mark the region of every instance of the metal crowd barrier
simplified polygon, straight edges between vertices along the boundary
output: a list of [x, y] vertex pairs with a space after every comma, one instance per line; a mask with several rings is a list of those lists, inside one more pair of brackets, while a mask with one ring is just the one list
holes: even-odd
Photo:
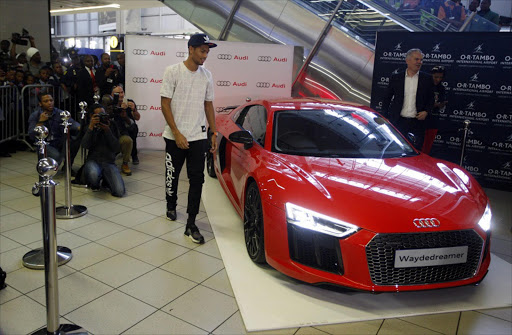
[[19, 134], [19, 112], [20, 108], [19, 99], [19, 91], [17, 87], [13, 86], [1, 86], [0, 89], [0, 144], [12, 140], [17, 139]]
[[39, 105], [37, 96], [40, 92], [45, 91], [51, 93], [54, 98], [54, 104], [56, 108], [69, 111], [72, 118], [76, 120], [80, 118], [80, 110], [78, 106], [78, 102], [75, 95], [70, 94], [60, 87], [58, 88], [48, 84], [25, 85], [21, 90], [15, 86], [0, 86], [0, 144], [12, 140], [17, 140], [25, 143], [30, 150], [35, 151], [29, 138], [28, 120], [30, 115]]

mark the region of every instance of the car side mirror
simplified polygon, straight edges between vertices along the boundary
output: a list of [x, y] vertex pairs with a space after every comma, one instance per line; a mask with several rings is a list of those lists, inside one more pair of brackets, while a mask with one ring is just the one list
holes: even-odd
[[415, 145], [417, 141], [417, 140], [416, 136], [412, 133], [408, 133], [407, 136], [407, 137], [412, 144]]
[[229, 136], [229, 140], [233, 142], [238, 143], [244, 144], [244, 149], [250, 149], [253, 145], [253, 138], [249, 131], [244, 130], [240, 130], [232, 133]]

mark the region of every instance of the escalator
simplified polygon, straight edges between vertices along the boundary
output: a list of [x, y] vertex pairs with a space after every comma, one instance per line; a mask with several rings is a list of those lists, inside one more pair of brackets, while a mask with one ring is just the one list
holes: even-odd
[[296, 46], [296, 50], [294, 62], [298, 75], [293, 88], [293, 96], [317, 96], [342, 99], [369, 105], [370, 100], [375, 44], [378, 31], [451, 31], [456, 30], [425, 10], [404, 6], [408, 1], [400, 0], [230, 0], [162, 0], [167, 6], [206, 33], [213, 39], [219, 40], [264, 43], [276, 43]]

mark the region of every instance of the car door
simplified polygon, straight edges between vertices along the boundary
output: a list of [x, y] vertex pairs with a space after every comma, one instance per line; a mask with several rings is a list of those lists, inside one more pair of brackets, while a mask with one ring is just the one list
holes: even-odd
[[242, 129], [250, 132], [253, 138], [253, 145], [250, 149], [245, 149], [243, 144], [235, 143], [231, 143], [230, 166], [230, 176], [236, 195], [236, 200], [241, 210], [241, 199], [247, 177], [251, 172], [260, 156], [260, 151], [263, 150], [266, 132], [267, 120], [267, 113], [265, 108], [261, 105], [251, 105], [242, 111], [236, 121], [236, 124]]

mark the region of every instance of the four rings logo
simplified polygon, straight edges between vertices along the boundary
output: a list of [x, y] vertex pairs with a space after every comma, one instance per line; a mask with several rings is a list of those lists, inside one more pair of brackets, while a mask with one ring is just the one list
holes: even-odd
[[271, 56], [258, 56], [258, 61], [263, 62], [271, 62], [272, 58]]
[[217, 81], [217, 86], [231, 86], [231, 82], [229, 81]]
[[223, 60], [230, 60], [232, 59], [232, 55], [230, 54], [218, 54], [217, 57], [218, 59]]
[[133, 83], [146, 83], [148, 82], [148, 78], [144, 77], [133, 77], [132, 80]]
[[146, 55], [148, 54], [148, 50], [144, 49], [133, 49], [132, 53], [135, 55]]
[[440, 226], [440, 222], [438, 219], [434, 218], [417, 218], [413, 220], [413, 224], [418, 228], [429, 228], [438, 227]]
[[144, 111], [148, 109], [148, 106], [146, 105], [137, 105], [137, 110], [142, 111]]
[[216, 109], [216, 113], [217, 111], [218, 113], [223, 111], [225, 107], [217, 107]]
[[138, 137], [147, 137], [147, 132], [138, 132], [137, 138]]
[[176, 52], [176, 57], [178, 57], [183, 58], [187, 56], [187, 52]]
[[257, 82], [256, 85], [257, 88], [268, 88], [270, 87], [270, 83], [266, 82]]

